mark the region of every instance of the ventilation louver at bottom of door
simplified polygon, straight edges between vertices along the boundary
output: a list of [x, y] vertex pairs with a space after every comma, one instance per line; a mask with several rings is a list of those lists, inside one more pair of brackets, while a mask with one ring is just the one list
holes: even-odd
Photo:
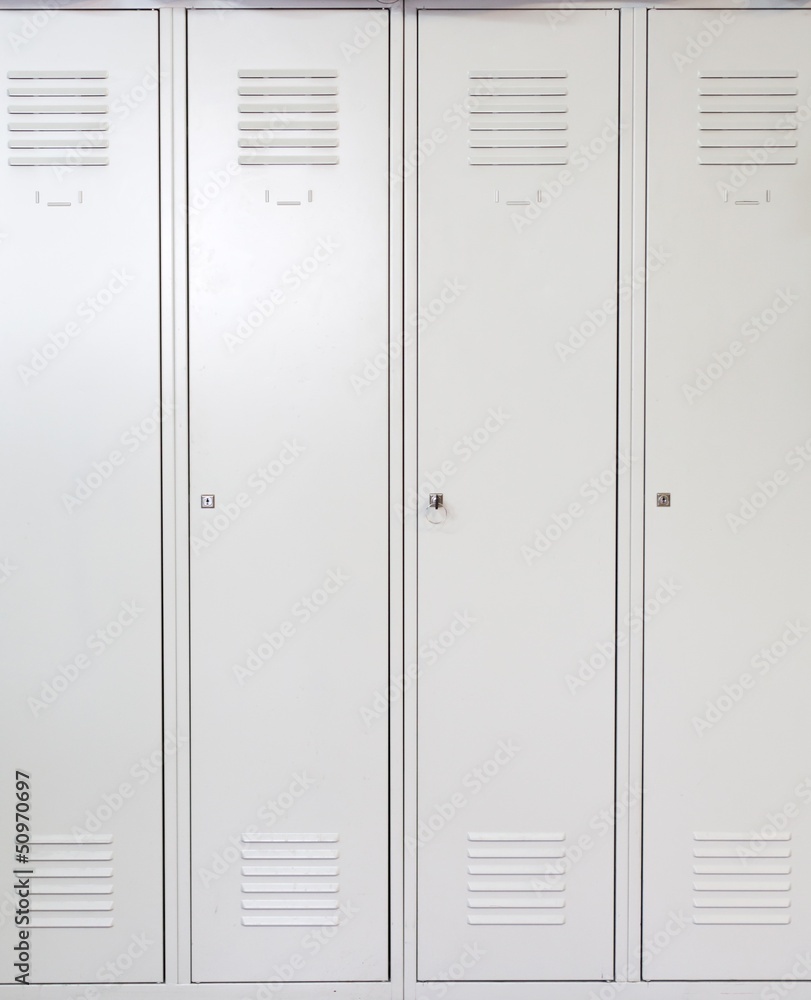
[[468, 923], [474, 925], [559, 925], [565, 923], [566, 861], [564, 833], [488, 832], [468, 833], [467, 868], [469, 897], [467, 903]]
[[247, 881], [242, 882], [242, 925], [249, 927], [296, 926], [333, 926], [339, 923], [339, 835], [334, 833], [260, 833], [242, 836], [242, 875]]
[[776, 833], [768, 838], [751, 832], [695, 832], [693, 838], [693, 923], [698, 925], [749, 924], [790, 924], [791, 833]]
[[30, 872], [30, 928], [104, 928], [113, 926], [113, 839], [111, 835], [92, 835], [52, 834], [31, 837], [27, 864], [22, 868]]

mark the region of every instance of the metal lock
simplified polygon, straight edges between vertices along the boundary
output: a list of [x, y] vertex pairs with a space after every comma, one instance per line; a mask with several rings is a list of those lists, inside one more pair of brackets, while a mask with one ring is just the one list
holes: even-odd
[[444, 504], [444, 494], [440, 493], [431, 493], [429, 496], [429, 503], [425, 513], [426, 518], [429, 523], [437, 525], [443, 523], [447, 517], [447, 509]]

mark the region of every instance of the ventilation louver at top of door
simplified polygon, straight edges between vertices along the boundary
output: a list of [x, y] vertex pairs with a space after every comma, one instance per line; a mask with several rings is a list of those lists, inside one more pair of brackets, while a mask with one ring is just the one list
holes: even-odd
[[239, 71], [239, 163], [245, 165], [334, 165], [340, 161], [335, 149], [338, 145], [338, 71], [320, 69], [244, 69]]
[[109, 141], [105, 134], [109, 128], [108, 87], [102, 82], [108, 78], [107, 70], [16, 70], [7, 72], [9, 103], [7, 107], [8, 146], [13, 153], [8, 160], [10, 166], [104, 166], [110, 162], [106, 154], [97, 152], [108, 148]]
[[727, 70], [700, 72], [698, 129], [699, 161], [700, 165], [794, 165], [798, 163], [797, 154], [798, 71], [792, 70]]
[[567, 71], [534, 69], [516, 70], [471, 70], [468, 97], [468, 144], [470, 148], [469, 163], [475, 166], [519, 165], [563, 165], [568, 162], [567, 119]]

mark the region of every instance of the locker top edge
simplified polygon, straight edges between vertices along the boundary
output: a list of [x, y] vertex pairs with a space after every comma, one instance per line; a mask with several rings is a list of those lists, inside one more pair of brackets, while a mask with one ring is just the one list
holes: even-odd
[[[267, 9], [358, 9], [465, 10], [522, 10], [559, 8], [591, 10], [608, 9], [740, 9], [740, 5], [727, 0], [612, 0], [541, 0], [537, 2], [517, 3], [513, 0], [338, 0], [229, 0], [122, 0], [23, 0], [18, 0], [3, 9], [8, 13], [50, 10], [54, 12], [83, 10], [228, 11]], [[794, 10], [811, 9], [811, 0], [749, 0], [745, 9], [787, 9]]]

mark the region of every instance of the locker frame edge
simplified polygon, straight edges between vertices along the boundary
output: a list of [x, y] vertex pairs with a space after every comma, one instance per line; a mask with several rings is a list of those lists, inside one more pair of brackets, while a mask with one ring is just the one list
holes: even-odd
[[[179, 734], [187, 738], [175, 758], [177, 770], [177, 797], [174, 805], [178, 816], [176, 850], [172, 863], [175, 874], [175, 895], [178, 918], [181, 912], [189, 914], [189, 921], [179, 920], [172, 935], [168, 922], [164, 929], [167, 982], [171, 963], [177, 983], [189, 983], [191, 974], [191, 868], [181, 864], [181, 858], [191, 858], [190, 713], [190, 545], [189, 464], [188, 301], [188, 253], [186, 197], [187, 185], [186, 15], [184, 10], [163, 11], [171, 38], [170, 95], [167, 99], [169, 119], [161, 121], [162, 135], [170, 149], [172, 197], [172, 303], [174, 314], [174, 376], [178, 421], [175, 430], [177, 441], [177, 462], [175, 468], [177, 549], [176, 560], [183, 586], [178, 596], [178, 639], [176, 668], [177, 716], [174, 721]], [[165, 845], [165, 858], [171, 858], [170, 842]], [[182, 824], [178, 817], [186, 815], [188, 821]]]
[[[420, 990], [417, 973], [417, 859], [413, 853], [404, 852], [404, 885], [410, 888], [405, 894], [403, 948], [404, 981], [403, 1000], [417, 1000]], [[417, 542], [416, 519], [404, 517], [404, 663], [415, 663], [418, 650], [417, 627]], [[404, 317], [416, 311], [417, 293], [416, 249], [417, 245], [417, 170], [412, 170], [407, 178], [403, 170], [404, 217], [403, 221], [404, 251], [403, 283]], [[403, 103], [404, 107], [403, 150], [414, 150], [417, 146], [416, 93], [417, 9], [410, 4], [403, 9], [404, 33]], [[416, 740], [405, 756], [404, 778], [404, 833], [414, 833], [417, 796]], [[416, 343], [411, 350], [404, 350], [404, 430], [416, 427], [417, 373]], [[404, 434], [403, 511], [407, 491], [417, 487], [417, 443], [415, 434]], [[416, 690], [403, 693], [404, 733], [417, 734], [417, 703]]]
[[[644, 490], [645, 299], [646, 287], [644, 283], [632, 300], [620, 306], [619, 345], [620, 355], [618, 397], [623, 400], [623, 377], [627, 379], [627, 409], [617, 411], [620, 427], [618, 451], [624, 446], [633, 458], [628, 481], [619, 480], [618, 510], [627, 512], [627, 536], [624, 540], [628, 563], [623, 567], [621, 546], [617, 582], [625, 581], [624, 589], [618, 585], [618, 625], [632, 609], [644, 604], [644, 526], [641, 516], [644, 510]], [[647, 193], [645, 185], [634, 183], [637, 176], [646, 177], [647, 140], [647, 11], [637, 9], [632, 12], [633, 36], [628, 55], [631, 64], [624, 80], [633, 90], [628, 97], [631, 122], [631, 135], [626, 137], [629, 146], [621, 146], [620, 171], [626, 188], [621, 192], [620, 215], [630, 230], [620, 238], [629, 241], [620, 248], [620, 262], [630, 260], [630, 272], [644, 265], [647, 257], [646, 209]], [[627, 788], [643, 786], [643, 631], [631, 637], [625, 657], [617, 655], [618, 682], [627, 685], [625, 708], [629, 743], [627, 749]], [[642, 807], [629, 813], [624, 830], [628, 840], [628, 883], [631, 890], [626, 906], [627, 938], [624, 959], [629, 979], [641, 980], [641, 957], [633, 969], [633, 948], [642, 942]], [[618, 696], [617, 733], [622, 731], [621, 700]], [[623, 194], [631, 211], [623, 213]], [[618, 774], [621, 758], [618, 745]], [[627, 607], [620, 595], [627, 595]], [[619, 539], [623, 541], [624, 533], [620, 528]]]
[[[634, 139], [638, 122], [636, 98], [639, 84], [637, 65], [639, 52], [637, 38], [638, 16], [636, 11], [620, 10], [619, 115], [620, 120], [618, 214], [619, 225], [618, 284], [623, 273], [636, 266], [637, 229], [636, 222]], [[628, 815], [615, 825], [615, 940], [614, 975], [638, 980], [640, 971], [631, 967], [632, 942], [636, 938], [632, 924], [634, 903], [641, 894], [641, 884], [637, 876], [641, 868], [641, 858]], [[636, 757], [633, 739], [631, 699], [634, 686], [631, 680], [635, 649], [629, 642], [628, 648], [617, 650], [615, 666], [615, 779], [617, 801], [632, 783], [631, 766]], [[632, 369], [634, 322], [633, 303], [620, 300], [617, 318], [617, 452], [634, 455], [633, 401], [636, 395]], [[630, 515], [637, 466], [632, 463], [629, 478], [617, 479], [616, 598], [616, 629], [635, 602], [633, 587], [633, 521]], [[624, 744], [619, 740], [622, 732], [628, 733], [628, 742]], [[626, 401], [625, 410], [619, 408], [622, 400]]]
[[[186, 190], [186, 14], [193, 9], [384, 8], [390, 10], [390, 155], [393, 162], [415, 143], [414, 103], [404, 91], [414, 40], [409, 30], [419, 9], [618, 9], [620, 13], [620, 105], [622, 119], [634, 124], [620, 141], [620, 274], [645, 263], [645, 190], [633, 187], [634, 174], [645, 171], [645, 65], [648, 9], [723, 9], [732, 6], [727, 0], [647, 2], [643, 0], [572, 0], [518, 4], [509, 0], [403, 0], [390, 4], [368, 0], [308, 0], [304, 3], [269, 0], [62, 0], [59, 9], [155, 10], [158, 15], [160, 73], [160, 179], [161, 387], [163, 399], [175, 405], [175, 423], [162, 426], [164, 735], [188, 736], [189, 707], [188, 506], [188, 332], [186, 215], [182, 207]], [[730, 993], [760, 998], [768, 981], [642, 981], [629, 959], [641, 938], [641, 809], [617, 824], [616, 847], [615, 981], [583, 982], [455, 982], [452, 995], [464, 1000], [546, 1000], [594, 1000], [624, 995], [633, 1000], [720, 1000]], [[189, 923], [175, 918], [190, 906], [190, 870], [180, 863], [189, 843], [189, 742], [184, 743], [164, 773], [165, 981], [159, 984], [1, 985], [0, 998], [39, 1000], [72, 1000], [91, 989], [127, 1000], [175, 995], [193, 1000], [242, 1000], [263, 984], [191, 983]], [[390, 864], [391, 945], [389, 983], [273, 983], [273, 993], [301, 1000], [320, 1000], [328, 994], [337, 1000], [422, 1000], [429, 984], [417, 982], [412, 963], [415, 925], [413, 882], [414, 867], [395, 834], [404, 799], [413, 812], [414, 765], [403, 749], [408, 724], [416, 721], [413, 691], [391, 715]], [[644, 422], [645, 304], [640, 295], [619, 311], [618, 399], [626, 391], [626, 405], [618, 411], [618, 449], [635, 456], [628, 479], [619, 481], [617, 503], [617, 620], [643, 600], [641, 511], [644, 495]], [[391, 676], [398, 676], [416, 652], [416, 638], [408, 641], [415, 611], [412, 565], [417, 532], [401, 524], [391, 504]], [[415, 227], [415, 179], [412, 174], [399, 194], [395, 183], [390, 194], [390, 255], [393, 279], [390, 289], [390, 336], [402, 335], [402, 318], [413, 306], [416, 287], [412, 255]], [[413, 435], [403, 438], [411, 415], [409, 391], [415, 385], [416, 355], [411, 349], [389, 363], [390, 421], [390, 480], [392, 501], [411, 485], [404, 471], [416, 467]], [[642, 717], [642, 637], [635, 635], [617, 660], [617, 731], [634, 732]], [[617, 742], [617, 794], [641, 778], [641, 738], [630, 736], [626, 747]], [[808, 9], [811, 1], [751, 0], [748, 9]], [[811, 1000], [811, 981], [795, 981], [789, 988], [795, 1000]], [[4, 9], [24, 11], [51, 8], [41, 0], [18, 0]], [[405, 120], [398, 116], [405, 102]]]

